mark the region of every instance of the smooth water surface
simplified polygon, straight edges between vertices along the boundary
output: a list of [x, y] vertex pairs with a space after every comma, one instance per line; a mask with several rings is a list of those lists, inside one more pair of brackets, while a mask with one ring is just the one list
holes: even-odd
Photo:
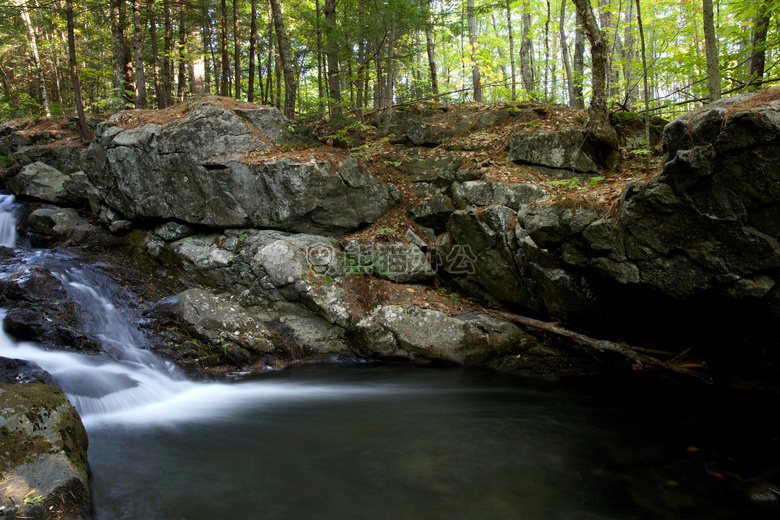
[[700, 424], [683, 426], [685, 414], [632, 410], [620, 396], [616, 401], [603, 391], [587, 395], [569, 390], [534, 387], [479, 371], [364, 366], [360, 367], [303, 367], [245, 384], [269, 391], [267, 396], [211, 420], [135, 426], [129, 424], [94, 426], [90, 432], [90, 459], [98, 519], [378, 519], [500, 519], [755, 518], [759, 514], [742, 501], [736, 477], [711, 476], [723, 454], [713, 453]]

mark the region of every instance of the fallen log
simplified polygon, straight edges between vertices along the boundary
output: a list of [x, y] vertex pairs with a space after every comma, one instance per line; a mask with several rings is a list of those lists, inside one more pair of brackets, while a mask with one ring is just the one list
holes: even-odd
[[693, 377], [707, 383], [712, 383], [711, 377], [678, 365], [647, 355], [639, 353], [635, 348], [604, 340], [595, 339], [562, 327], [558, 322], [548, 322], [503, 311], [491, 311], [491, 314], [498, 318], [527, 326], [567, 338], [580, 345], [596, 349], [601, 352], [616, 352], [634, 361], [639, 366], [646, 365], [659, 368], [683, 375]]

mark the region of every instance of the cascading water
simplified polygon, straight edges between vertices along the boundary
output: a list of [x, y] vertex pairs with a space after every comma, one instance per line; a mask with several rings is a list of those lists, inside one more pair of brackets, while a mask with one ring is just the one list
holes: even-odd
[[12, 210], [16, 198], [12, 195], [0, 194], [0, 246], [12, 248], [16, 246], [17, 233], [16, 226], [16, 220], [13, 215]]

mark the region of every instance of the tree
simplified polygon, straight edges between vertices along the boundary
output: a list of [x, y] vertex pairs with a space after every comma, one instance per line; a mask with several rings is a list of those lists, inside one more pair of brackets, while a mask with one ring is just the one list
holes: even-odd
[[577, 11], [582, 21], [585, 33], [590, 43], [592, 67], [592, 94], [589, 109], [589, 120], [586, 126], [588, 130], [588, 139], [602, 165], [609, 170], [614, 168], [620, 163], [620, 155], [616, 132], [610, 122], [607, 104], [606, 77], [607, 64], [606, 53], [606, 44], [601, 31], [597, 23], [589, 0], [574, 0]]
[[335, 0], [325, 0], [324, 10], [324, 14], [327, 24], [327, 58], [328, 72], [327, 77], [328, 81], [330, 104], [330, 113], [331, 117], [337, 116], [341, 114], [341, 92], [339, 74], [338, 43], [340, 39], [336, 22], [336, 4]]
[[765, 69], [766, 41], [771, 17], [770, 0], [764, 0], [759, 6], [754, 29], [752, 41], [750, 63], [750, 83], [760, 85], [763, 80]]
[[126, 50], [124, 38], [122, 19], [122, 13], [124, 0], [111, 0], [111, 21], [113, 66], [112, 70], [113, 86], [115, 98], [114, 109], [115, 112], [123, 109], [123, 100], [125, 92], [125, 60]]
[[76, 61], [73, 10], [72, 0], [66, 0], [66, 13], [68, 41], [69, 67], [74, 93], [74, 102], [77, 114], [79, 131], [82, 141], [89, 141], [90, 133], [86, 121], [81, 96], [81, 92], [77, 70]]
[[133, 0], [133, 15], [134, 37], [133, 54], [136, 76], [136, 87], [137, 91], [136, 95], [135, 104], [135, 109], [142, 109], [146, 108], [146, 88], [143, 55], [143, 35], [141, 21], [141, 0]]
[[251, 11], [250, 32], [249, 61], [248, 76], [247, 99], [250, 104], [254, 99], [254, 86], [255, 64], [255, 55], [257, 39], [257, 0], [251, 0]]
[[[516, 102], [516, 74], [514, 48], [513, 33], [511, 14], [511, 0], [506, 0], [506, 10], [508, 33], [511, 79], [511, 100]], [[565, 5], [565, 0], [562, 0], [562, 6]]]
[[475, 13], [474, 0], [467, 0], [467, 18], [469, 34], [470, 56], [472, 64], [472, 80], [474, 101], [478, 102], [482, 102], [482, 91], [478, 57], [477, 56], [477, 49], [476, 18]]
[[524, 89], [532, 99], [536, 99], [536, 88], [533, 69], [533, 44], [530, 36], [531, 26], [531, 22], [530, 5], [529, 0], [523, 0], [523, 11], [522, 22], [523, 30], [520, 53], [521, 77]]
[[31, 53], [38, 78], [39, 87], [41, 98], [44, 108], [46, 117], [50, 119], [51, 115], [50, 106], [45, 79], [38, 51], [37, 39], [35, 34], [35, 30], [30, 17], [25, 0], [21, 0], [19, 5], [21, 13], [21, 17], [25, 24], [28, 33]]
[[570, 60], [569, 51], [565, 30], [565, 24], [566, 0], [561, 0], [560, 21], [559, 27], [560, 33], [561, 49], [567, 81], [568, 94], [569, 98], [569, 105], [574, 106], [574, 101], [576, 96], [574, 83]]
[[234, 54], [234, 66], [235, 74], [234, 72], [235, 90], [235, 99], [241, 99], [241, 75], [240, 54], [239, 31], [238, 33], [239, 21], [238, 0], [233, 0], [233, 32]]
[[220, 11], [221, 19], [219, 36], [220, 40], [221, 71], [220, 80], [220, 95], [227, 97], [230, 96], [229, 69], [229, 63], [227, 39], [227, 11], [226, 0], [221, 0], [221, 7]]
[[706, 59], [707, 65], [708, 88], [710, 100], [715, 101], [721, 98], [721, 78], [719, 69], [717, 41], [715, 33], [713, 5], [711, 0], [702, 0], [703, 28], [704, 28]]
[[287, 37], [284, 21], [279, 0], [270, 0], [274, 25], [276, 34], [279, 59], [281, 63], [285, 86], [284, 115], [290, 119], [294, 119], [295, 115], [295, 103], [296, 85], [293, 73], [293, 69], [289, 43]]

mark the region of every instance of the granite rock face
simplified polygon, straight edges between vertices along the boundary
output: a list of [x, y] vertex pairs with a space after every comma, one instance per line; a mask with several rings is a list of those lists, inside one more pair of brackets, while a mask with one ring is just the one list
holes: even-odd
[[247, 154], [268, 149], [267, 139], [288, 142], [294, 138], [285, 128], [282, 114], [270, 114], [275, 109], [239, 110], [232, 112], [204, 102], [189, 113], [186, 118], [163, 125], [151, 123], [130, 130], [111, 125], [102, 129], [101, 139], [93, 143], [85, 154], [85, 172], [97, 190], [92, 210], [105, 221], [127, 220], [143, 222], [161, 222], [172, 218], [184, 223], [214, 228], [247, 227], [280, 229], [305, 233], [338, 234], [372, 222], [386, 211], [391, 203], [390, 190], [354, 159], [331, 156], [298, 159], [285, 157], [263, 161], [250, 160]]

